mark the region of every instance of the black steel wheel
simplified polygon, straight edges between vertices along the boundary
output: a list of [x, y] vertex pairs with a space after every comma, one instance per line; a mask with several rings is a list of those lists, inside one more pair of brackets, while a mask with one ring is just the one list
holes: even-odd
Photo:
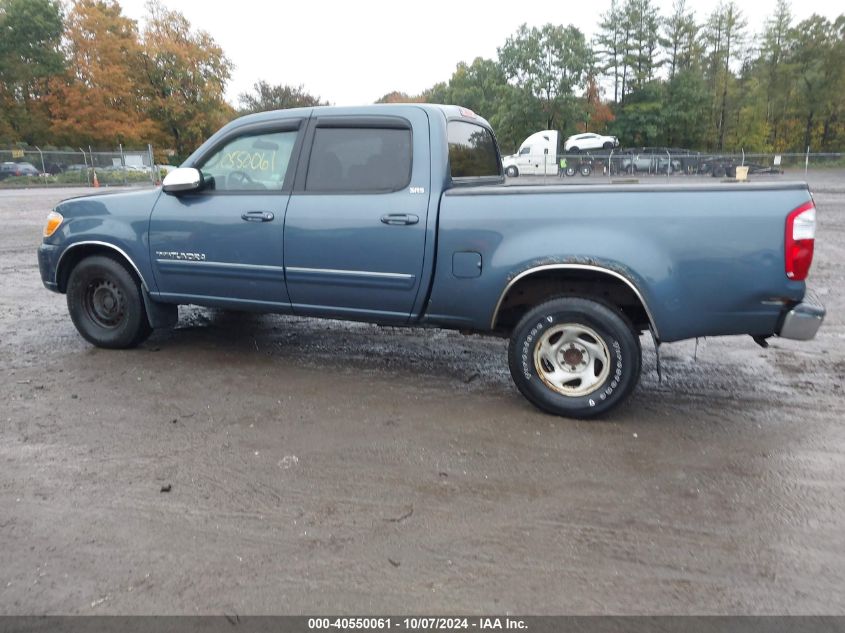
[[123, 264], [108, 256], [91, 256], [80, 261], [71, 271], [67, 287], [67, 304], [72, 321], [81, 335], [91, 343], [99, 347], [116, 349], [134, 347], [147, 338], [151, 332], [144, 304], [139, 281]]

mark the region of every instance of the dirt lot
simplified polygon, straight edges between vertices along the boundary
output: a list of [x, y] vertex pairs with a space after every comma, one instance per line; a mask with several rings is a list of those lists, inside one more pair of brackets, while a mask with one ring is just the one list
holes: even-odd
[[822, 613], [845, 614], [845, 297], [845, 173], [811, 173], [821, 220], [812, 282], [830, 311], [818, 339], [807, 344], [776, 339], [766, 351], [745, 337], [701, 341], [663, 347], [664, 381], [658, 382], [652, 345], [646, 339], [643, 381], [628, 405], [605, 421], [581, 422], [550, 417], [532, 408], [509, 382], [503, 341], [440, 331], [405, 330], [274, 316], [237, 316], [194, 308], [183, 309], [177, 331], [156, 334], [140, 349], [118, 353], [94, 349], [76, 335], [62, 297], [42, 289], [34, 256], [44, 216], [55, 202], [79, 190], [3, 191], [0, 197], [0, 613], [467, 613]]

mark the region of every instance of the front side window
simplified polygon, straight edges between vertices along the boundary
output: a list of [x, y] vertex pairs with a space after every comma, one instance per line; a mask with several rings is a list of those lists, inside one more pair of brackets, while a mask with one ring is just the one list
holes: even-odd
[[521, 155], [525, 155], [530, 154], [530, 147], [523, 147], [522, 149], [521, 147], [519, 154]]
[[451, 178], [485, 177], [501, 177], [501, 165], [495, 139], [489, 130], [479, 125], [462, 121], [451, 121], [448, 125], [448, 141]]
[[207, 184], [205, 188], [216, 191], [280, 191], [283, 185], [298, 132], [294, 130], [280, 132], [246, 135], [234, 139], [215, 152], [199, 167]]
[[403, 128], [389, 128], [317, 127], [310, 156], [305, 189], [312, 192], [389, 192], [403, 189], [410, 183], [412, 160], [411, 130]]

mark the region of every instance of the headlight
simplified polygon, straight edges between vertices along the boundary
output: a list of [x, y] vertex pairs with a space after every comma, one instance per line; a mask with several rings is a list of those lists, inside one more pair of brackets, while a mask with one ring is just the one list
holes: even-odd
[[64, 218], [61, 214], [55, 211], [51, 211], [48, 215], [46, 224], [42, 234], [46, 238], [52, 236], [62, 223]]

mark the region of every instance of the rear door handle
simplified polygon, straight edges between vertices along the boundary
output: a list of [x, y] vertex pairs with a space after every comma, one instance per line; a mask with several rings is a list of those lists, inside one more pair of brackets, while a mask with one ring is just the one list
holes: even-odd
[[412, 214], [385, 214], [380, 217], [381, 222], [390, 225], [411, 225], [419, 223], [419, 216]]
[[274, 215], [272, 212], [262, 211], [249, 211], [245, 212], [241, 215], [242, 220], [253, 222], [266, 222], [274, 220]]

